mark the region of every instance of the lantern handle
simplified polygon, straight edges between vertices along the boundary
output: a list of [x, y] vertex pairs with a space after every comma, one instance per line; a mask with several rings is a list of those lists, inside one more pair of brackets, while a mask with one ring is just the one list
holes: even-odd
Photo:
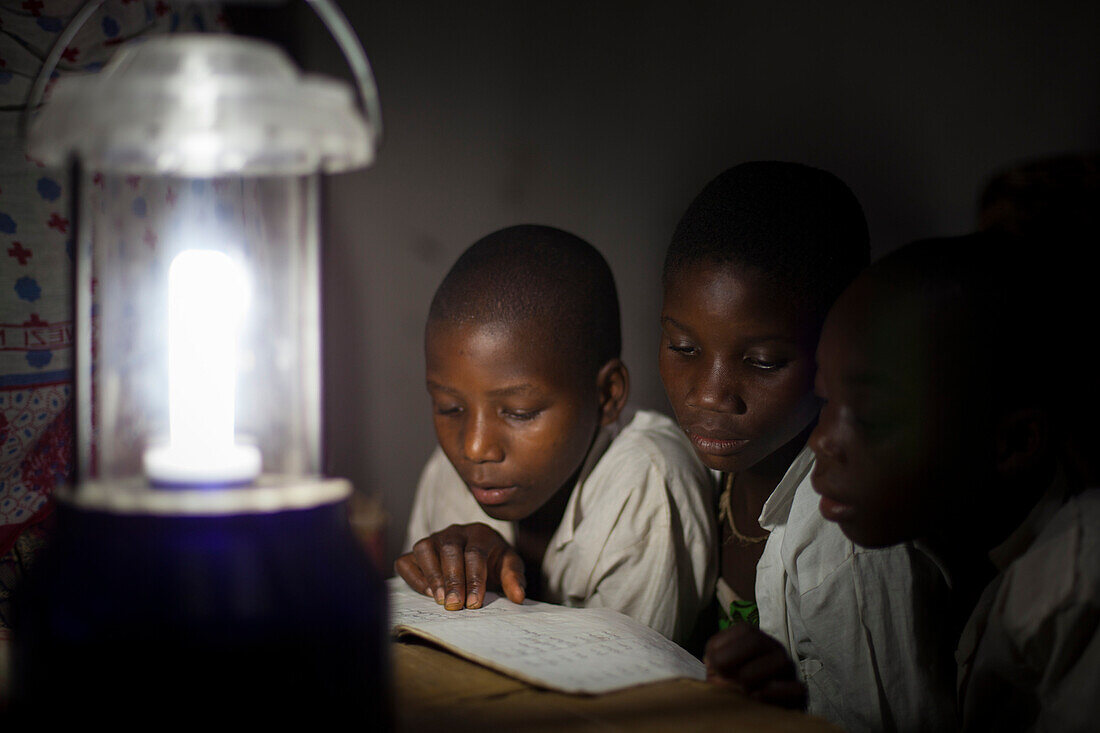
[[[377, 87], [371, 66], [362, 45], [345, 15], [334, 2], [327, 0], [304, 0], [312, 8], [337, 43], [351, 70], [357, 87], [361, 107], [366, 117], [373, 150], [375, 154], [381, 144], [383, 125]], [[104, 4], [105, 0], [87, 0], [60, 34], [43, 62], [42, 67], [29, 92], [27, 101], [19, 120], [19, 137], [25, 140], [33, 111], [40, 106], [48, 83], [64, 51], [80, 29], [95, 12]]]
[[358, 89], [361, 106], [368, 122], [368, 132], [371, 138], [373, 150], [376, 154], [382, 141], [383, 123], [377, 86], [369, 60], [357, 35], [345, 15], [337, 5], [329, 0], [305, 0], [313, 9], [337, 44], [349, 65]]
[[66, 48], [86, 21], [104, 4], [105, 0], [88, 0], [75, 14], [60, 34], [44, 60], [42, 66], [29, 92], [26, 104], [20, 117], [18, 131], [20, 139], [26, 140], [32, 114], [41, 104], [49, 80]]

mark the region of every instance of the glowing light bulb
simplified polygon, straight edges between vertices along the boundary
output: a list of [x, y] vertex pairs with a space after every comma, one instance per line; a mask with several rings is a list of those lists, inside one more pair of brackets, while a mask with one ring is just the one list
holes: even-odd
[[235, 400], [239, 333], [248, 306], [249, 288], [246, 274], [228, 255], [212, 250], [186, 250], [175, 257], [168, 270], [168, 353], [170, 445], [147, 448], [143, 456], [145, 473], [153, 483], [185, 486], [249, 483], [259, 475], [262, 460], [257, 447], [235, 444]]

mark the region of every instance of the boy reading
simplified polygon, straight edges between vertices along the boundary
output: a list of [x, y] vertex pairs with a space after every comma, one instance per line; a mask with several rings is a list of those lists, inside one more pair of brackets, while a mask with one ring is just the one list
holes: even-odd
[[868, 234], [861, 207], [846, 185], [830, 173], [794, 163], [756, 162], [734, 166], [709, 183], [690, 205], [674, 233], [665, 263], [660, 372], [676, 417], [698, 454], [721, 482], [719, 603], [732, 626], [710, 640], [705, 657], [713, 679], [734, 683], [760, 699], [793, 706], [802, 704], [808, 692], [808, 709], [850, 730], [944, 730], [953, 724], [950, 653], [939, 654], [934, 618], [925, 611], [946, 588], [941, 572], [932, 560], [910, 545], [874, 552], [855, 547], [835, 526], [821, 519], [809, 480], [815, 458], [806, 444], [820, 407], [813, 393], [814, 355], [822, 322], [832, 302], [868, 261]]
[[439, 445], [422, 473], [409, 523], [406, 553], [394, 568], [414, 588], [452, 609], [480, 607], [487, 586], [501, 587], [515, 603], [527, 596], [564, 605], [605, 607], [621, 611], [677, 641], [686, 638], [712, 591], [714, 532], [709, 477], [672, 421], [651, 411], [624, 416], [630, 378], [620, 356], [619, 307], [612, 274], [604, 258], [583, 239], [546, 226], [516, 226], [490, 234], [465, 251], [446, 276], [432, 301], [425, 336], [427, 383]]
[[[955, 617], [966, 622], [957, 648], [959, 708], [964, 730], [1094, 730], [1100, 714], [1100, 490], [1083, 490], [1060, 468], [1055, 449], [1059, 440], [1056, 395], [1067, 387], [1078, 401], [1088, 394], [1072, 344], [1069, 311], [1048, 305], [1054, 294], [1044, 292], [1031, 257], [1026, 270], [1010, 264], [1020, 254], [1034, 255], [1034, 245], [1016, 253], [1011, 240], [990, 234], [909, 244], [872, 266], [840, 298], [827, 318], [818, 352], [818, 392], [827, 402], [810, 441], [818, 458], [813, 480], [823, 514], [860, 545], [881, 546], [921, 537], [939, 549], [968, 600]], [[1095, 401], [1073, 406], [1095, 416]]]

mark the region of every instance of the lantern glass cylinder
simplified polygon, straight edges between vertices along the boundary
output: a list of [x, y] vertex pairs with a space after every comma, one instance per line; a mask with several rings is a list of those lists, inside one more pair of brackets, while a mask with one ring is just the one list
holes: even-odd
[[320, 474], [318, 176], [190, 178], [135, 176], [85, 171], [81, 177], [81, 219], [88, 223], [78, 256], [78, 385], [78, 439], [81, 480], [126, 480], [143, 474], [155, 483], [188, 485], [248, 482], [262, 460], [263, 473], [290, 475]]

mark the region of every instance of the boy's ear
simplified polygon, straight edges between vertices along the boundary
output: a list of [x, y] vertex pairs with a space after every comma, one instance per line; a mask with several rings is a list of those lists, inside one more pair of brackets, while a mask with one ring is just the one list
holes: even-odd
[[1049, 441], [1049, 428], [1046, 411], [1035, 408], [1025, 408], [1011, 411], [1002, 417], [997, 425], [996, 460], [997, 471], [1004, 478], [1013, 479], [1022, 477], [1039, 467], [1046, 460]]
[[629, 393], [629, 373], [625, 364], [619, 358], [614, 358], [605, 363], [598, 372], [597, 384], [600, 406], [600, 425], [604, 426], [612, 423], [617, 420], [626, 403]]

